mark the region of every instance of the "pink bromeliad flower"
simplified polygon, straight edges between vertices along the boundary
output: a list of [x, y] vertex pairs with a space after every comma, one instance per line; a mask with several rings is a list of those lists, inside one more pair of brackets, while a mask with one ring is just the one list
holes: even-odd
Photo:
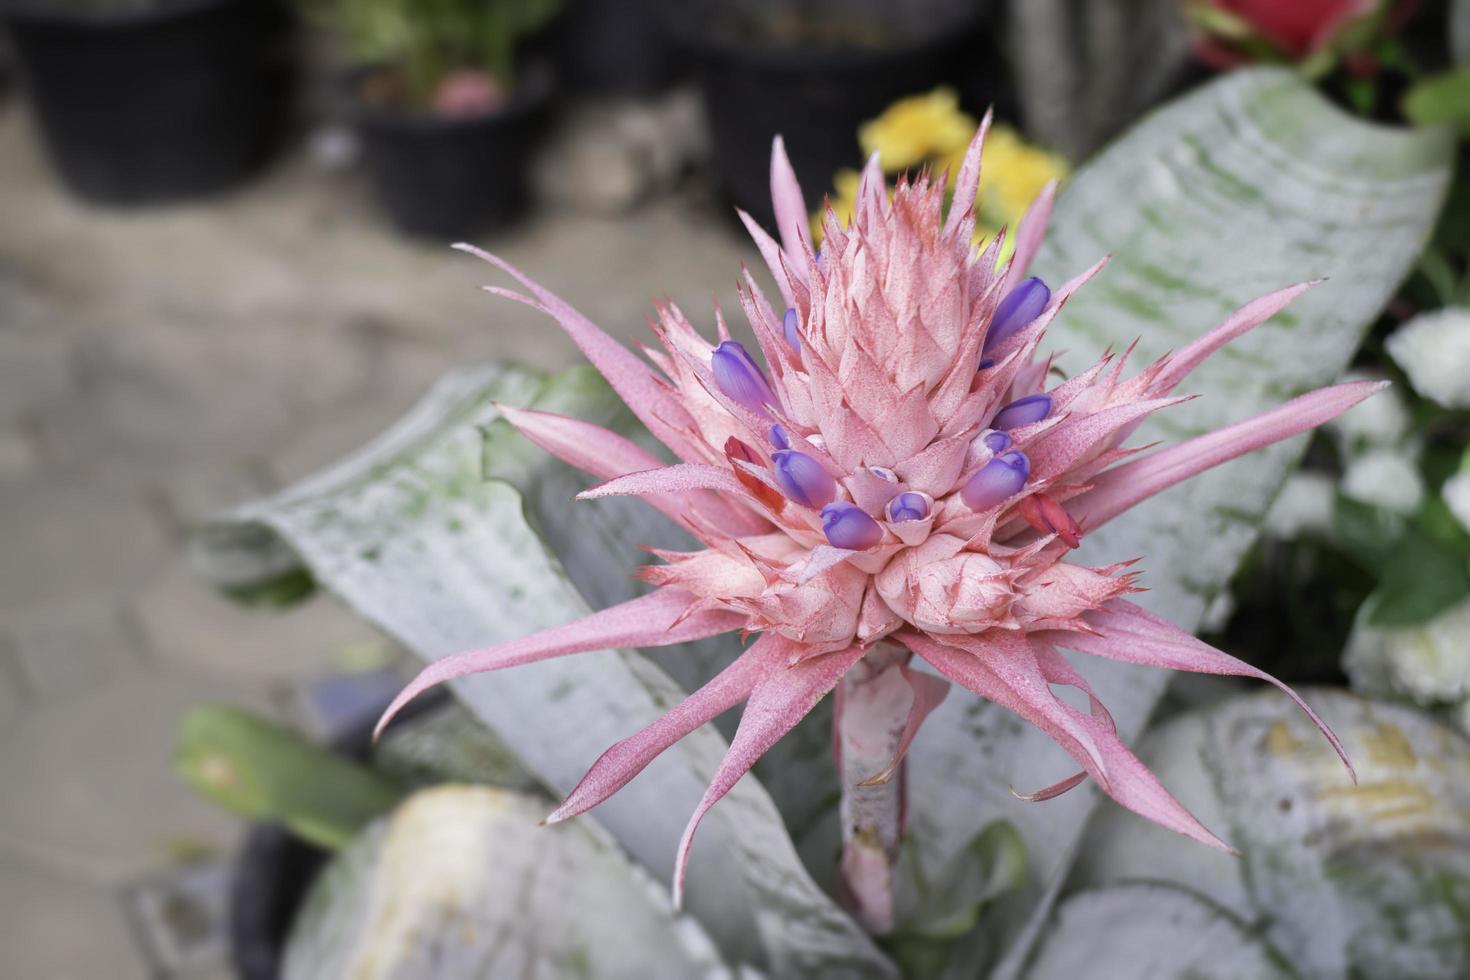
[[[891, 870], [902, 831], [901, 762], [922, 721], [955, 682], [1041, 728], [1076, 759], [1082, 771], [1027, 798], [1053, 798], [1090, 776], [1116, 802], [1170, 829], [1217, 848], [1229, 848], [1194, 818], [1120, 741], [1108, 712], [1058, 648], [1134, 663], [1269, 680], [1298, 701], [1341, 754], [1335, 735], [1284, 685], [1127, 601], [1138, 573], [1068, 561], [1081, 536], [1180, 480], [1323, 423], [1381, 387], [1365, 381], [1318, 390], [1250, 420], [1144, 455], [1121, 444], [1148, 415], [1184, 400], [1174, 391], [1204, 358], [1279, 311], [1308, 286], [1287, 288], [1253, 301], [1191, 345], [1126, 376], [1127, 353], [1049, 387], [1049, 363], [1033, 357], [1057, 310], [1102, 264], [1053, 291], [1025, 273], [1049, 218], [1053, 189], [1043, 192], [1020, 226], [1013, 259], [997, 269], [998, 240], [976, 255], [969, 208], [943, 209], [944, 181], [901, 181], [890, 202], [874, 159], [849, 226], [827, 209], [821, 255], [807, 243], [807, 207], [778, 138], [770, 171], [780, 243], [742, 215], [783, 296], [774, 309], [747, 272], [741, 299], [765, 365], [732, 338], [717, 313], [718, 344], [707, 342], [675, 306], [660, 307], [655, 331], [665, 350], [635, 356], [554, 295], [496, 256], [476, 252], [520, 281], [528, 294], [492, 289], [555, 317], [626, 403], [679, 461], [669, 466], [625, 437], [578, 419], [506, 406], [503, 414], [538, 446], [604, 481], [580, 496], [640, 495], [704, 544], [697, 552], [657, 552], [663, 563], [642, 570], [653, 592], [557, 628], [438, 660], [396, 698], [379, 727], [419, 692], [448, 679], [592, 650], [677, 644], [736, 630], [759, 637], [715, 677], [650, 726], [609, 748], [549, 818], [553, 823], [580, 814], [612, 795], [674, 742], [742, 701], [745, 707], [729, 750], [679, 842], [674, 888], [677, 903], [692, 837], [703, 815], [827, 694], [837, 688], [837, 755], [843, 773], [844, 881], [854, 911], [876, 932], [892, 927]], [[976, 200], [984, 126], [959, 169], [955, 202]], [[1088, 712], [1055, 696], [1053, 685], [1077, 687], [1092, 700]]]

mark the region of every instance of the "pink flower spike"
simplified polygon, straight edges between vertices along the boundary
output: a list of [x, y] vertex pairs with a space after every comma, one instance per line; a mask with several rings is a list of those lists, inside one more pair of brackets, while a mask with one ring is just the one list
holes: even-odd
[[1084, 615], [1085, 620], [1096, 629], [1095, 633], [1068, 631], [1042, 635], [1047, 641], [1059, 646], [1119, 661], [1200, 673], [1248, 677], [1269, 682], [1287, 694], [1310, 718], [1340, 757], [1354, 782], [1358, 780], [1355, 770], [1336, 734], [1296, 692], [1273, 676], [1209, 645], [1132, 603], [1118, 599], [1110, 602], [1102, 610]]
[[683, 737], [747, 698], [758, 682], [785, 668], [788, 653], [782, 644], [762, 639], [742, 654], [700, 689], [641, 731], [620, 741], [603, 753], [573, 790], [544, 822], [554, 824], [589, 810], [609, 797], [638, 774], [656, 757]]
[[731, 631], [745, 625], [745, 616], [725, 611], [690, 612], [695, 597], [676, 589], [662, 589], [608, 608], [571, 623], [541, 631], [526, 637], [445, 657], [428, 665], [401, 691], [380, 718], [373, 733], [376, 738], [402, 707], [422, 692], [448, 680], [582, 652], [623, 647], [654, 647], [684, 643]]
[[1081, 712], [1054, 696], [1027, 640], [1017, 637], [966, 639], [964, 650], [942, 644], [905, 631], [897, 638], [951, 680], [1005, 707], [1046, 731], [1077, 759], [1110, 797], [1129, 809], [1169, 829], [1226, 852], [1236, 853], [1195, 819], [1119, 740], [1109, 723]]
[[777, 135], [773, 141], [770, 171], [770, 178], [773, 206], [778, 233], [791, 270], [804, 281], [808, 278], [805, 239], [809, 216], [797, 177], [788, 157], [781, 136]]
[[[645, 425], [679, 459], [672, 466], [631, 439], [586, 422], [508, 406], [503, 415], [543, 449], [605, 481], [580, 496], [639, 495], [695, 535], [704, 547], [693, 551], [652, 550], [658, 562], [636, 572], [658, 591], [564, 626], [435, 662], [398, 696], [383, 722], [420, 691], [446, 679], [601, 648], [671, 644], [736, 630], [759, 637], [751, 648], [663, 718], [607, 750], [550, 819], [566, 819], [607, 798], [668, 746], [748, 695], [738, 733], [678, 846], [677, 896], [698, 820], [766, 750], [838, 683], [844, 850], [840, 873], [860, 919], [879, 932], [892, 926], [894, 865], [906, 807], [899, 766], [922, 721], [942, 699], [946, 681], [908, 669], [917, 654], [947, 678], [1014, 712], [1055, 739], [1084, 770], [1022, 798], [1050, 800], [1090, 777], [1122, 806], [1212, 847], [1225, 846], [1183, 809], [1121, 742], [1107, 710], [1057, 647], [1137, 663], [1274, 680], [1122, 600], [1141, 588], [1129, 562], [1087, 567], [1072, 552], [1083, 534], [1184, 478], [1327, 421], [1380, 388], [1366, 381], [1313, 392], [1270, 412], [1170, 448], [1127, 447], [1124, 440], [1144, 419], [1185, 399], [1171, 394], [1210, 354], [1276, 314], [1309, 284], [1263, 295], [1172, 356], [1125, 377], [1128, 356], [1108, 356], [1058, 382], [1038, 350], [1062, 306], [1104, 266], [1105, 259], [1055, 288], [1027, 277], [1055, 199], [1054, 184], [1036, 197], [1017, 231], [1015, 259], [999, 272], [1000, 235], [978, 254], [970, 242], [988, 115], [955, 175], [952, 204], [944, 181], [922, 171], [889, 188], [875, 153], [863, 168], [852, 222], [845, 225], [828, 208], [820, 259], [812, 252], [803, 197], [781, 140], [773, 144], [770, 171], [777, 237], [740, 214], [785, 301], [774, 308], [748, 270], [740, 288], [742, 308], [762, 349], [748, 352], [717, 310], [712, 341], [670, 302], [658, 306], [646, 362], [501, 258], [461, 245], [514, 277], [524, 291], [489, 289], [553, 316]], [[1054, 687], [1073, 687], [1089, 698], [1086, 711], [1057, 698]]]
[[1353, 382], [1311, 392], [1253, 418], [1144, 456], [1106, 471], [1092, 481], [1093, 489], [1075, 498], [1068, 505], [1094, 529], [1136, 505], [1175, 484], [1235, 458], [1319, 426], [1386, 387], [1388, 382], [1365, 381]]
[[1016, 287], [1027, 274], [1032, 261], [1042, 242], [1050, 219], [1058, 185], [1056, 180], [1050, 180], [1028, 208], [1017, 229], [1014, 253], [1006, 275], [1005, 288], [1008, 292]]
[[[672, 897], [675, 908], [682, 908], [684, 878], [693, 837], [705, 814], [718, 802], [770, 747], [800, 722], [841, 679], [843, 675], [865, 652], [860, 646], [814, 657], [772, 673], [757, 683], [752, 691], [734, 737], [716, 774], [685, 829], [677, 849]], [[773, 649], [768, 656], [790, 659], [792, 642], [775, 634], [768, 634], [759, 642]]]

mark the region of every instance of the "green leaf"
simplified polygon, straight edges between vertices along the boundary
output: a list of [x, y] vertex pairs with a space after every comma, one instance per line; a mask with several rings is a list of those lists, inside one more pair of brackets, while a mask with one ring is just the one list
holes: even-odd
[[[1107, 346], [1119, 350], [1138, 338], [1137, 364], [1180, 348], [1253, 297], [1298, 280], [1329, 278], [1278, 317], [1220, 352], [1184, 383], [1180, 393], [1204, 396], [1154, 417], [1133, 442], [1176, 442], [1261, 412], [1340, 375], [1368, 327], [1411, 267], [1431, 232], [1449, 179], [1453, 142], [1444, 131], [1382, 128], [1350, 118], [1289, 71], [1260, 68], [1223, 75], [1141, 121], [1068, 181], [1034, 270], [1050, 283], [1062, 282], [1110, 252], [1115, 258], [1060, 314], [1050, 340], [1069, 374], [1082, 370]], [[927, 869], [943, 867], [989, 822], [1005, 818], [1021, 829], [1042, 899], [1026, 927], [1004, 931], [1012, 951], [996, 976], [1015, 977], [1051, 890], [1060, 885], [1096, 796], [1078, 792], [1044, 804], [1021, 803], [1009, 788], [1031, 789], [1071, 774], [1072, 761], [1045, 736], [979, 699], [952, 695], [932, 716], [911, 750], [912, 823]], [[1142, 556], [1144, 604], [1188, 629], [1196, 627], [1208, 602], [1228, 582], [1256, 536], [1264, 513], [1303, 446], [1295, 439], [1238, 461], [1172, 489], [1087, 537], [1080, 559], [1099, 564]], [[1137, 737], [1170, 677], [1162, 671], [1079, 658], [1079, 667], [1114, 714], [1125, 741]]]
[[1403, 110], [1406, 118], [1419, 125], [1433, 125], [1449, 123], [1464, 127], [1470, 124], [1470, 65], [1420, 81], [1404, 96]]
[[1011, 823], [999, 821], [986, 827], [951, 864], [943, 869], [937, 881], [919, 881], [919, 870], [908, 854], [900, 862], [897, 907], [911, 910], [893, 934], [884, 938], [883, 945], [903, 967], [905, 977], [950, 977], [953, 965], [963, 971], [963, 944], [976, 938], [975, 930], [988, 906], [1001, 897], [1025, 885], [1027, 874], [1027, 856], [1021, 836]]
[[318, 746], [296, 732], [233, 706], [213, 705], [194, 708], [182, 719], [174, 766], [182, 778], [210, 801], [248, 819], [280, 821], [301, 837], [329, 850], [344, 846], [364, 825], [392, 808], [404, 794], [400, 785], [366, 767]]
[[[262, 575], [279, 575], [279, 545], [285, 541], [319, 581], [426, 660], [571, 621], [594, 608], [632, 597], [641, 586], [629, 574], [645, 557], [639, 544], [680, 545], [682, 533], [638, 500], [571, 501], [588, 482], [500, 423], [495, 404], [536, 405], [610, 425], [625, 417], [603, 383], [583, 367], [551, 379], [519, 369], [492, 367], [450, 374], [395, 427], [350, 460], [269, 500], [243, 508], [202, 528], [195, 547], [206, 575], [217, 571], [237, 584], [247, 579], [252, 556], [259, 556]], [[894, 976], [892, 966], [848, 915], [815, 885], [798, 858], [775, 804], [757, 779], [746, 778], [706, 818], [688, 876], [688, 904], [730, 960], [769, 964], [774, 975]], [[458, 680], [453, 689], [541, 781], [561, 794], [569, 791], [606, 747], [651, 722], [683, 697], [683, 689], [649, 658], [632, 651], [610, 651]], [[709, 725], [677, 743], [628, 786], [581, 820], [605, 826], [628, 852], [663, 882], [671, 875], [675, 843], [725, 752], [725, 743]], [[733, 653], [705, 644], [696, 649], [659, 651], [660, 662], [680, 668], [686, 684]]]
[[1405, 536], [1392, 556], [1382, 567], [1378, 587], [1367, 601], [1367, 621], [1371, 626], [1383, 629], [1403, 628], [1428, 622], [1444, 611], [1458, 604], [1470, 591], [1470, 575], [1463, 557], [1416, 530]]
[[1392, 559], [1408, 530], [1408, 521], [1401, 515], [1387, 509], [1349, 497], [1339, 493], [1334, 500], [1333, 517], [1333, 534], [1335, 542], [1365, 569], [1376, 577], [1385, 563]]
[[497, 788], [448, 784], [417, 793], [349, 846], [317, 880], [291, 932], [282, 971], [283, 980], [371, 977], [381, 980], [457, 980], [506, 977], [577, 978], [587, 979], [704, 977], [723, 980], [731, 975], [698, 925], [673, 914], [662, 891], [603, 834], [580, 822], [548, 829], [536, 826], [549, 801]]

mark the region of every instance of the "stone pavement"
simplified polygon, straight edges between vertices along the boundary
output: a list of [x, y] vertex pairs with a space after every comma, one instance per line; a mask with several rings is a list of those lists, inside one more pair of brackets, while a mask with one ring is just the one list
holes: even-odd
[[[550, 367], [572, 362], [575, 352], [553, 324], [528, 309], [478, 293], [491, 271], [457, 252], [399, 241], [380, 224], [357, 177], [315, 169], [296, 153], [253, 187], [213, 204], [131, 212], [96, 212], [65, 198], [43, 165], [28, 118], [14, 102], [0, 108], [0, 973], [6, 980], [226, 976], [216, 954], [192, 969], [171, 973], [149, 965], [124, 897], [189, 854], [229, 855], [240, 824], [194, 798], [172, 775], [170, 757], [176, 721], [186, 707], [207, 700], [235, 701], [298, 721], [301, 685], [330, 672], [344, 651], [384, 641], [326, 597], [284, 614], [243, 611], [213, 596], [193, 578], [182, 553], [185, 535], [200, 515], [284, 485], [361, 444], [406, 409], [434, 378], [453, 364], [500, 358]], [[705, 194], [696, 190], [620, 218], [544, 213], [492, 245], [620, 336], [638, 334], [653, 297], [669, 295], [705, 323], [713, 295], [732, 311], [740, 259], [754, 254]]]

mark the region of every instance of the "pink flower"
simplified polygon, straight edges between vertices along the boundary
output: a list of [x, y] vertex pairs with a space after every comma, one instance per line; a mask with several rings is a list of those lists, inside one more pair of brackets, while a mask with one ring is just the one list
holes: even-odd
[[[700, 551], [656, 553], [661, 562], [641, 571], [654, 592], [561, 627], [433, 663], [399, 695], [379, 726], [422, 690], [451, 678], [592, 650], [676, 644], [738, 629], [759, 636], [734, 662], [655, 723], [609, 748], [549, 819], [558, 822], [586, 811], [617, 791], [673, 742], [742, 701], [746, 706], [730, 749], [679, 843], [676, 900], [692, 836], [702, 817], [758, 759], [839, 684], [839, 757], [852, 798], [843, 804], [850, 845], [842, 866], [856, 906], [875, 930], [892, 922], [884, 875], [902, 818], [887, 819], [878, 856], [855, 841], [869, 790], [896, 800], [901, 779], [890, 781], [921, 722], [949, 685], [910, 663], [916, 655], [941, 676], [1005, 707], [1046, 732], [1076, 758], [1082, 772], [1030, 798], [1054, 797], [1089, 776], [1118, 803], [1183, 835], [1229, 849], [1176, 801], [1120, 740], [1103, 704], [1082, 712], [1055, 695], [1054, 684], [1092, 691], [1057, 650], [1064, 648], [1132, 663], [1275, 680], [1128, 602], [1137, 576], [1122, 564], [1091, 568], [1068, 559], [1081, 536], [1167, 487], [1211, 467], [1320, 424], [1382, 387], [1365, 381], [1316, 391], [1256, 418], [1147, 455], [1122, 443], [1148, 415], [1184, 400], [1174, 391], [1200, 361], [1285, 307], [1307, 284], [1258, 298], [1188, 347], [1128, 374], [1127, 351], [1057, 384], [1034, 354], [1057, 310], [1100, 266], [1049, 292], [1024, 278], [1048, 220], [1054, 187], [1041, 194], [1020, 227], [1013, 260], [997, 270], [998, 243], [974, 255], [970, 210], [943, 207], [944, 188], [922, 174], [887, 197], [874, 159], [849, 226], [827, 211], [820, 257], [805, 238], [807, 208], [779, 138], [773, 152], [772, 184], [780, 243], [742, 214], [782, 293], [774, 307], [747, 273], [741, 300], [766, 366], [730, 338], [717, 312], [718, 346], [703, 338], [675, 306], [661, 307], [655, 331], [664, 349], [636, 357], [563, 302], [496, 256], [476, 253], [519, 280], [527, 294], [492, 288], [554, 316], [647, 427], [679, 460], [668, 466], [626, 438], [578, 419], [507, 407], [503, 414], [537, 445], [605, 481], [581, 496], [640, 495], [701, 542]], [[975, 201], [984, 127], [959, 171], [955, 201]]]

